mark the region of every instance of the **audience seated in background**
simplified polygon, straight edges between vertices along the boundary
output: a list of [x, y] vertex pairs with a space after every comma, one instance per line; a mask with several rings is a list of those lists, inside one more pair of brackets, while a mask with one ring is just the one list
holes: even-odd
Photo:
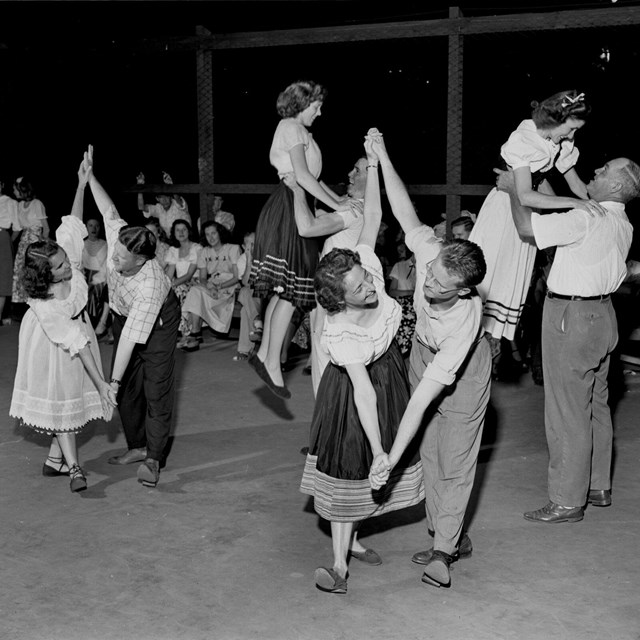
[[397, 300], [402, 308], [402, 317], [400, 327], [396, 335], [396, 339], [404, 357], [410, 353], [412, 340], [416, 322], [416, 315], [413, 302], [416, 280], [415, 256], [408, 250], [404, 241], [404, 235], [401, 231], [399, 242], [397, 246], [398, 261], [392, 267], [389, 276], [389, 295]]
[[240, 330], [238, 342], [237, 353], [232, 359], [236, 361], [247, 360], [253, 348], [253, 342], [251, 338], [251, 332], [255, 332], [256, 321], [261, 323], [261, 312], [262, 300], [253, 296], [253, 291], [249, 285], [249, 281], [251, 268], [255, 233], [252, 231], [245, 233], [242, 247], [244, 251], [237, 262], [238, 275], [241, 280], [237, 300], [241, 304], [240, 319]]
[[109, 326], [109, 305], [107, 281], [107, 241], [101, 237], [102, 227], [102, 222], [96, 218], [88, 218], [85, 224], [88, 234], [84, 241], [82, 256], [82, 266], [88, 286], [87, 312], [97, 337], [100, 338], [106, 334]]
[[[171, 233], [171, 229], [173, 224], [176, 220], [181, 219], [191, 224], [191, 218], [189, 213], [187, 204], [183, 197], [178, 194], [166, 194], [164, 193], [155, 195], [156, 204], [145, 204], [143, 193], [138, 193], [138, 209], [142, 211], [145, 218], [156, 217], [168, 238]], [[174, 183], [168, 173], [163, 172], [163, 181], [166, 185]], [[143, 173], [137, 175], [137, 184], [141, 185], [145, 184], [145, 177]]]
[[199, 276], [199, 283], [191, 288], [182, 305], [183, 313], [189, 313], [191, 332], [186, 343], [182, 348], [186, 351], [196, 351], [202, 341], [202, 326], [203, 320], [214, 332], [229, 333], [235, 302], [235, 290], [239, 281], [237, 264], [241, 254], [240, 246], [227, 242], [228, 230], [222, 225], [214, 221], [208, 221], [202, 225], [202, 233], [201, 242], [203, 246], [198, 262]]
[[27, 296], [23, 288], [20, 274], [24, 265], [24, 258], [27, 246], [33, 242], [49, 238], [49, 227], [45, 208], [42, 202], [36, 198], [36, 192], [31, 182], [22, 176], [14, 181], [14, 194], [18, 202], [17, 206], [18, 214], [18, 225], [22, 229], [14, 263], [12, 294], [12, 304], [27, 302]]
[[[193, 241], [191, 224], [180, 218], [173, 223], [170, 236], [170, 246], [167, 250], [164, 257], [165, 265], [165, 272], [171, 281], [173, 289], [182, 307], [190, 288], [199, 280], [197, 272], [199, 253], [202, 248], [198, 243]], [[177, 344], [181, 347], [185, 345], [190, 331], [190, 320], [188, 314], [183, 311], [179, 328], [181, 337]]]
[[145, 223], [145, 227], [151, 231], [156, 239], [156, 254], [155, 258], [163, 269], [166, 266], [165, 259], [166, 252], [169, 248], [168, 239], [161, 226], [158, 219], [154, 217], [150, 217]]
[[473, 220], [468, 216], [463, 215], [454, 220], [451, 225], [452, 235], [453, 238], [468, 240], [470, 233], [473, 228], [474, 224]]
[[5, 181], [0, 178], [0, 326], [5, 305], [6, 299], [12, 295], [13, 267], [13, 242], [17, 237], [20, 230], [20, 226], [18, 221], [17, 204], [16, 200], [3, 193], [4, 189]]

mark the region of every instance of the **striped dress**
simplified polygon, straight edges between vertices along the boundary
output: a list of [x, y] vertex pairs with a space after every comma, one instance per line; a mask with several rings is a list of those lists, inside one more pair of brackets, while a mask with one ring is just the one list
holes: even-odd
[[328, 352], [331, 362], [325, 369], [319, 387], [311, 428], [309, 448], [300, 488], [300, 492], [314, 496], [314, 508], [320, 516], [330, 521], [353, 522], [417, 504], [424, 498], [424, 486], [418, 450], [410, 446], [400, 463], [395, 467], [387, 484], [379, 490], [372, 490], [368, 478], [373, 456], [354, 401], [353, 385], [345, 368], [346, 364], [365, 363], [376, 394], [378, 418], [383, 449], [389, 452], [410, 396], [408, 379], [403, 358], [395, 339], [401, 320], [401, 306], [385, 293], [381, 263], [369, 247], [357, 246], [364, 268], [373, 275], [381, 308], [380, 314], [372, 326], [363, 327], [328, 316], [320, 343]]
[[[293, 193], [281, 180], [261, 211], [256, 227], [254, 252], [249, 283], [256, 297], [267, 299], [275, 294], [306, 312], [316, 306], [313, 280], [319, 257], [319, 246], [316, 238], [304, 238], [299, 235], [294, 215]], [[318, 179], [322, 169], [322, 155], [319, 147], [308, 130], [292, 118], [283, 118], [276, 129], [270, 152], [270, 162], [276, 169], [280, 178], [294, 171], [289, 152], [296, 146], [303, 145], [307, 165], [311, 174]]]

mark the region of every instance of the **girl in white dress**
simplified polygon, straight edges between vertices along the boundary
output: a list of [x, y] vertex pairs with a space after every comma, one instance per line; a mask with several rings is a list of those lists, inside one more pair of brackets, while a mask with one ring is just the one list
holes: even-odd
[[[580, 153], [573, 143], [576, 132], [584, 126], [591, 110], [584, 94], [573, 90], [558, 93], [540, 103], [533, 102], [532, 119], [522, 121], [500, 150], [505, 167], [514, 170], [517, 192], [522, 205], [538, 209], [551, 209], [578, 208], [590, 211], [603, 211], [598, 204], [588, 198], [586, 187], [574, 169]], [[487, 334], [499, 341], [502, 337], [513, 340], [530, 283], [536, 251], [535, 245], [521, 240], [513, 222], [508, 194], [493, 189], [485, 199], [469, 238], [482, 248], [487, 266], [486, 276], [477, 289], [484, 302], [483, 325]], [[562, 173], [575, 197], [556, 196], [544, 174], [555, 166]]]
[[313, 496], [315, 512], [331, 523], [333, 550], [333, 567], [319, 567], [315, 574], [316, 587], [322, 591], [341, 594], [347, 591], [348, 555], [370, 565], [382, 564], [379, 555], [371, 549], [365, 549], [357, 538], [357, 523], [367, 518], [417, 504], [425, 498], [421, 465], [416, 447], [406, 453], [391, 484], [384, 490], [372, 490], [368, 475], [373, 458], [392, 444], [410, 395], [406, 367], [395, 337], [401, 322], [401, 306], [386, 293], [382, 265], [373, 250], [382, 213], [376, 160], [368, 137], [365, 145], [369, 162], [364, 211], [364, 225], [355, 252], [347, 249], [334, 249], [320, 260], [315, 279], [315, 289], [319, 304], [327, 311], [321, 343], [332, 361], [325, 369], [319, 386], [311, 429], [310, 441], [300, 491]]
[[84, 474], [78, 463], [76, 435], [88, 421], [101, 418], [110, 420], [116, 403], [115, 394], [104, 379], [99, 349], [93, 328], [84, 310], [87, 303], [88, 286], [81, 269], [82, 249], [86, 228], [82, 222], [83, 196], [89, 173], [88, 165], [82, 164], [79, 173], [79, 182], [71, 215], [63, 217], [56, 234], [57, 242], [47, 239], [30, 244], [25, 250], [25, 261], [20, 273], [28, 299], [29, 308], [20, 326], [18, 361], [9, 414], [35, 430], [52, 436], [49, 453], [42, 470], [44, 476], [70, 475], [70, 490], [76, 492], [87, 488]]

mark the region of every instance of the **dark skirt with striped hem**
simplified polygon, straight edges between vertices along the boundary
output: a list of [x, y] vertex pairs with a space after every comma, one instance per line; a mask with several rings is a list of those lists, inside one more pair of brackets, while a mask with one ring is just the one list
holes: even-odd
[[[312, 424], [309, 449], [299, 491], [314, 497], [314, 508], [321, 517], [335, 522], [354, 522], [417, 504], [424, 499], [424, 484], [417, 442], [410, 445], [385, 486], [374, 491], [369, 484], [368, 475], [373, 458], [368, 440], [360, 422], [355, 404], [352, 384], [346, 369], [330, 363], [325, 370], [318, 391]], [[399, 347], [394, 340], [388, 351], [379, 359], [367, 367], [376, 395], [382, 446], [386, 452], [390, 450], [410, 395], [406, 369]]]
[[281, 298], [304, 310], [310, 310], [316, 305], [313, 281], [319, 258], [319, 247], [316, 238], [304, 238], [299, 235], [294, 216], [293, 194], [289, 188], [281, 181], [262, 209], [256, 228], [254, 252], [249, 283], [256, 297], [268, 298], [275, 294]]

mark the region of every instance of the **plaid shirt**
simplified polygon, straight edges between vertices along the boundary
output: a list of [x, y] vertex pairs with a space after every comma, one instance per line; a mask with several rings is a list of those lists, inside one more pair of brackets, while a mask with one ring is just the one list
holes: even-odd
[[108, 246], [107, 271], [110, 308], [127, 319], [121, 335], [129, 340], [138, 343], [146, 343], [158, 317], [161, 308], [171, 288], [171, 282], [155, 259], [148, 260], [134, 276], [124, 276], [115, 270], [112, 259], [113, 254], [118, 238], [120, 229], [127, 224], [119, 215], [113, 205], [104, 216], [106, 237]]

